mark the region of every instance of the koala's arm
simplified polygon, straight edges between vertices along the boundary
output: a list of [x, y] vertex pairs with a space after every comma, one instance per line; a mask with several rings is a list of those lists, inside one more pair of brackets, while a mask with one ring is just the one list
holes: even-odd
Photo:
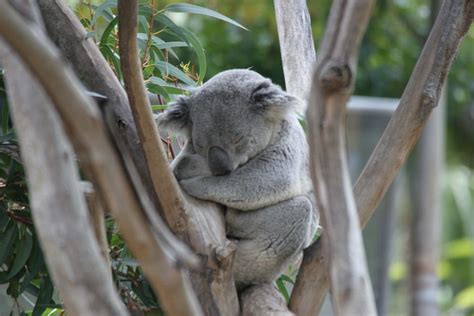
[[179, 154], [175, 158], [171, 164], [171, 167], [175, 176], [178, 180], [182, 180], [197, 177], [207, 176], [212, 175], [205, 159], [199, 155], [195, 153], [194, 149], [191, 143], [192, 142], [188, 142]]
[[286, 200], [297, 195], [305, 194], [310, 189], [306, 183], [307, 172], [302, 172], [305, 156], [294, 146], [276, 146], [268, 148], [258, 156], [229, 174], [221, 176], [202, 176], [183, 180], [179, 183], [187, 193], [199, 199], [212, 201], [233, 208], [241, 210], [254, 210]]

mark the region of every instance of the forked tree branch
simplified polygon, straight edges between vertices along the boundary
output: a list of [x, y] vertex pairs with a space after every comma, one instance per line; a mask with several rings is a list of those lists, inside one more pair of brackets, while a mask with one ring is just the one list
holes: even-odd
[[[32, 23], [26, 22], [6, 1], [0, 1], [0, 34], [7, 42], [22, 58], [25, 63], [38, 79], [53, 101], [73, 144], [84, 169], [93, 182], [106, 207], [113, 213], [126, 242], [140, 263], [155, 292], [160, 298], [165, 310], [174, 315], [190, 315], [199, 314], [199, 306], [185, 275], [179, 266], [187, 262], [194, 262], [189, 254], [175, 250], [175, 246], [182, 249], [180, 242], [169, 233], [165, 225], [161, 225], [158, 231], [153, 231], [141, 209], [140, 203], [123, 169], [123, 165], [109, 139], [99, 112], [90, 99], [84, 93], [84, 89], [71, 70], [63, 61], [57, 50], [37, 27]], [[30, 53], [33, 48], [36, 54]]]
[[[441, 9], [437, 19], [403, 94], [398, 107], [354, 187], [354, 193], [362, 227], [367, 223], [379, 203], [416, 142], [431, 111], [437, 104], [440, 91], [460, 43], [471, 25], [474, 18], [474, 2], [470, 0], [445, 1]], [[325, 273], [324, 268], [327, 259], [320, 245], [316, 244], [305, 251], [305, 255], [290, 302], [291, 309], [299, 315], [314, 315], [318, 314], [327, 292], [329, 285], [321, 275]], [[313, 283], [319, 279], [318, 285]]]
[[338, 0], [333, 3], [319, 58], [315, 70], [307, 116], [311, 159], [311, 171], [317, 200], [324, 230], [323, 246], [329, 255], [327, 266], [331, 287], [333, 309], [336, 315], [375, 315], [375, 305], [369, 277], [362, 238], [346, 160], [345, 129], [346, 105], [354, 87], [359, 45], [368, 23], [373, 4], [373, 0]]
[[[114, 289], [112, 280], [109, 276], [110, 267], [102, 257], [90, 223], [86, 203], [79, 180], [79, 175], [72, 148], [62, 126], [61, 121], [49, 99], [40, 85], [17, 56], [0, 39], [0, 56], [4, 69], [11, 114], [14, 121], [27, 177], [29, 197], [31, 202], [33, 220], [50, 273], [69, 314], [74, 315], [90, 314], [113, 315], [127, 315], [126, 309]], [[32, 0], [13, 3], [29, 18], [37, 22], [37, 27], [41, 26], [40, 15]], [[94, 292], [90, 292], [90, 287], [94, 288]]]

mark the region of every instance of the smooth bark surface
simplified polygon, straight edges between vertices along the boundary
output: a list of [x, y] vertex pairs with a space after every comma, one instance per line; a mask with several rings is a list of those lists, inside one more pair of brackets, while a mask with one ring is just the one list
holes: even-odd
[[[114, 291], [106, 263], [101, 254], [90, 224], [85, 201], [79, 186], [78, 173], [71, 146], [64, 134], [60, 121], [42, 90], [18, 59], [11, 55], [5, 57], [6, 76], [10, 101], [10, 108], [13, 115], [26, 173], [34, 223], [54, 283], [58, 290], [68, 312], [72, 315], [94, 314], [109, 315], [127, 315], [126, 310], [119, 297]], [[23, 88], [26, 84], [28, 89]]]
[[137, 35], [138, 27], [138, 0], [120, 0], [118, 4], [119, 48], [121, 65], [127, 94], [145, 156], [146, 164], [150, 173], [155, 191], [163, 208], [163, 214], [168, 224], [177, 235], [186, 240], [188, 227], [187, 218], [184, 208], [184, 199], [177, 182], [170, 168], [153, 115], [146, 91], [142, 71], [142, 67], [138, 51]]
[[[459, 45], [474, 19], [474, 2], [467, 0], [462, 1], [445, 1], [423, 51], [413, 72], [396, 111], [355, 185], [354, 193], [362, 227], [366, 224], [413, 147], [431, 111], [437, 104], [439, 92], [445, 81], [446, 77]], [[304, 258], [290, 303], [291, 309], [299, 315], [316, 315], [319, 311], [330, 284], [319, 283], [314, 285], [315, 280], [324, 280], [318, 274], [324, 272], [325, 257], [323, 256], [321, 246], [314, 245], [306, 251], [323, 260], [316, 261]], [[319, 271], [316, 275], [309, 271]]]
[[445, 116], [443, 101], [433, 112], [421, 136], [416, 148], [415, 169], [416, 178], [411, 178], [411, 188], [414, 193], [412, 197], [412, 208], [410, 246], [410, 279], [411, 316], [435, 316], [439, 314], [438, 300], [439, 294], [439, 282], [437, 276], [437, 267], [439, 262], [441, 226], [442, 189], [441, 178], [443, 173]]
[[[127, 311], [113, 287], [112, 280], [108, 278], [108, 267], [102, 256], [89, 221], [89, 216], [79, 180], [79, 176], [71, 145], [65, 135], [60, 119], [45, 92], [18, 57], [8, 50], [7, 46], [0, 42], [0, 55], [5, 72], [10, 108], [13, 118], [26, 172], [33, 219], [49, 271], [69, 314], [74, 315], [92, 314], [111, 315], [128, 315]], [[21, 3], [31, 12], [37, 12], [30, 1]], [[89, 288], [94, 288], [93, 293]]]
[[[41, 83], [53, 101], [71, 139], [83, 167], [95, 186], [106, 207], [114, 214], [122, 234], [130, 249], [141, 265], [156, 294], [159, 296], [165, 310], [174, 315], [185, 315], [190, 309], [187, 305], [196, 306], [196, 300], [180, 267], [191, 260], [181, 252], [177, 252], [174, 248], [179, 248], [180, 242], [169, 233], [164, 225], [157, 231], [153, 231], [146, 217], [142, 212], [140, 203], [107, 134], [98, 109], [94, 106], [91, 99], [84, 94], [84, 89], [67, 65], [63, 61], [56, 49], [38, 28], [22, 19], [6, 2], [0, 2], [0, 33], [8, 43], [21, 57]], [[30, 53], [33, 47], [36, 54]], [[199, 314], [198, 308], [195, 312]]]
[[365, 252], [346, 159], [345, 126], [346, 104], [351, 94], [355, 81], [358, 49], [368, 22], [373, 3], [369, 0], [342, 0], [333, 2], [327, 28], [314, 75], [307, 117], [308, 121], [309, 142], [311, 154], [311, 171], [322, 222], [324, 238], [321, 243], [328, 253], [327, 269], [329, 273], [333, 310], [336, 315], [376, 315], [375, 305], [365, 256]]
[[306, 0], [295, 0], [291, 1], [283, 0], [274, 0], [274, 4], [283, 68], [285, 80], [286, 91], [300, 98], [305, 101], [305, 110], [309, 95], [312, 79], [312, 75], [316, 60], [316, 56], [312, 34], [311, 22], [306, 2]]

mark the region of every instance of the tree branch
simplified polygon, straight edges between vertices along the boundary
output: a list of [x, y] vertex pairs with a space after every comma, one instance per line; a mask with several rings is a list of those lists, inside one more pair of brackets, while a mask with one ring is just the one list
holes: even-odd
[[285, 81], [286, 91], [308, 102], [312, 78], [312, 73], [316, 60], [316, 55], [313, 41], [310, 16], [306, 4], [306, 0], [295, 0], [291, 1], [281, 0], [275, 0], [274, 3], [277, 26]]
[[[65, 134], [60, 120], [45, 92], [18, 57], [11, 53], [0, 40], [0, 52], [3, 62], [11, 112], [19, 142], [26, 174], [34, 224], [48, 265], [48, 269], [68, 312], [72, 315], [94, 314], [109, 315], [128, 315], [127, 311], [113, 287], [112, 279], [108, 277], [108, 267], [102, 257], [89, 221], [86, 204], [79, 182], [79, 175], [71, 145]], [[33, 1], [23, 1], [14, 3], [22, 6], [22, 12], [26, 12], [31, 20], [38, 17]], [[95, 291], [90, 291], [91, 286]]]
[[[113, 213], [126, 242], [140, 263], [155, 292], [160, 298], [165, 310], [174, 315], [185, 315], [192, 309], [193, 314], [199, 314], [199, 307], [185, 276], [179, 266], [191, 260], [182, 252], [177, 252], [173, 246], [180, 244], [163, 224], [158, 232], [151, 229], [145, 216], [141, 211], [141, 206], [129, 180], [125, 174], [122, 164], [106, 133], [100, 114], [90, 98], [84, 94], [84, 89], [51, 43], [38, 28], [22, 19], [6, 2], [0, 1], [0, 33], [8, 43], [22, 58], [43, 86], [52, 99], [70, 137], [84, 169], [94, 184], [101, 199], [109, 210]], [[35, 54], [30, 54], [33, 47]]]
[[[400, 104], [356, 183], [354, 189], [354, 193], [362, 227], [366, 224], [413, 147], [432, 109], [437, 103], [440, 90], [444, 83], [451, 64], [456, 54], [459, 45], [474, 19], [474, 2], [467, 0], [462, 1], [445, 1], [439, 15], [422, 52], [401, 99]], [[328, 284], [320, 283], [314, 286], [317, 290], [311, 290], [314, 281], [323, 279], [318, 274], [325, 273], [324, 268], [326, 257], [322, 255], [322, 250], [320, 246], [314, 245], [306, 251], [312, 254], [313, 258], [320, 258], [318, 262], [305, 255], [290, 303], [291, 309], [301, 315], [314, 315], [318, 313], [328, 289]], [[316, 274], [311, 272], [320, 271]]]
[[346, 104], [354, 87], [358, 48], [367, 25], [373, 4], [372, 0], [340, 0], [333, 3], [327, 28], [322, 45], [319, 61], [316, 66], [307, 117], [308, 121], [309, 140], [311, 155], [311, 169], [316, 195], [324, 229], [323, 247], [326, 247], [329, 257], [328, 269], [330, 278], [333, 308], [336, 315], [376, 315], [374, 301], [365, 257], [365, 253], [347, 166], [345, 146], [345, 126]]
[[[85, 40], [86, 32], [77, 18], [64, 2], [59, 0], [38, 0], [49, 34], [59, 47], [63, 54], [71, 63], [82, 81], [91, 89], [105, 95], [109, 99], [112, 123], [109, 127], [113, 126], [118, 133], [117, 144], [128, 152], [137, 166], [145, 166], [144, 154], [138, 138], [129, 107], [126, 94], [95, 44], [89, 39]], [[222, 207], [212, 203], [197, 200], [185, 195], [185, 209], [189, 218], [188, 240], [191, 247], [201, 259], [203, 271], [195, 272], [191, 271], [191, 278], [193, 285], [206, 314], [237, 315], [239, 310], [239, 304], [232, 274], [232, 265], [235, 248], [226, 238]], [[147, 168], [137, 168], [148, 192], [156, 197], [150, 176]], [[149, 213], [149, 221], [153, 218]]]
[[163, 213], [172, 230], [182, 238], [186, 240], [188, 227], [187, 221], [188, 217], [184, 213], [184, 199], [178, 184], [171, 171], [151, 109], [147, 94], [145, 89], [138, 49], [137, 38], [138, 20], [138, 0], [118, 0], [119, 39], [120, 59], [124, 78], [125, 86], [141, 143], [143, 147], [146, 161], [156, 193], [163, 208]]
[[[97, 46], [92, 39], [85, 37], [87, 33], [74, 13], [67, 5], [65, 1], [57, 0], [36, 0], [39, 6], [45, 22], [49, 37], [55, 42], [64, 57], [69, 60], [77, 76], [88, 89], [106, 96], [109, 104], [112, 104], [113, 119], [120, 135], [120, 142], [125, 144], [133, 154], [132, 158], [136, 166], [147, 166], [146, 161], [129, 106], [125, 91]], [[161, 212], [161, 206], [155, 193], [153, 183], [147, 168], [138, 168], [138, 172], [146, 190], [154, 205], [155, 209]]]

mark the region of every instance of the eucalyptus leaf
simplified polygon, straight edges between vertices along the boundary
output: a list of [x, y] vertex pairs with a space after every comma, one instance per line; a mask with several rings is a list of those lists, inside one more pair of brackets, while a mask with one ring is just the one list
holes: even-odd
[[185, 3], [175, 3], [168, 5], [165, 9], [165, 11], [170, 12], [188, 13], [197, 14], [203, 15], [215, 18], [226, 22], [236, 26], [245, 30], [249, 30], [243, 26], [239, 23], [234, 20], [227, 17], [213, 10], [203, 7], [191, 4]]
[[16, 243], [16, 254], [12, 265], [8, 273], [7, 278], [11, 278], [15, 276], [25, 265], [31, 253], [33, 245], [33, 240], [31, 234], [26, 233], [23, 239]]
[[280, 277], [278, 280], [277, 278], [276, 284], [281, 294], [283, 295], [286, 302], [287, 303], [288, 303], [290, 298], [289, 295], [289, 294], [284, 284], [282, 279]]
[[195, 34], [187, 29], [183, 27], [181, 27], [181, 29], [183, 33], [186, 37], [197, 56], [198, 57], [199, 71], [199, 82], [203, 82], [206, 72], [207, 68], [207, 64], [205, 52], [203, 47], [201, 43]]
[[193, 80], [182, 71], [176, 67], [175, 66], [163, 61], [158, 61], [155, 63], [156, 67], [160, 70], [160, 72], [166, 76], [170, 75], [191, 86], [196, 86], [196, 82]]
[[10, 253], [12, 247], [17, 239], [18, 233], [18, 229], [16, 223], [12, 221], [10, 221], [10, 223], [7, 227], [6, 231], [4, 233], [0, 234], [0, 266], [4, 264], [5, 261]]
[[50, 304], [52, 298], [53, 292], [53, 285], [49, 277], [43, 277], [41, 284], [37, 301], [33, 310], [32, 316], [41, 316], [43, 312]]

